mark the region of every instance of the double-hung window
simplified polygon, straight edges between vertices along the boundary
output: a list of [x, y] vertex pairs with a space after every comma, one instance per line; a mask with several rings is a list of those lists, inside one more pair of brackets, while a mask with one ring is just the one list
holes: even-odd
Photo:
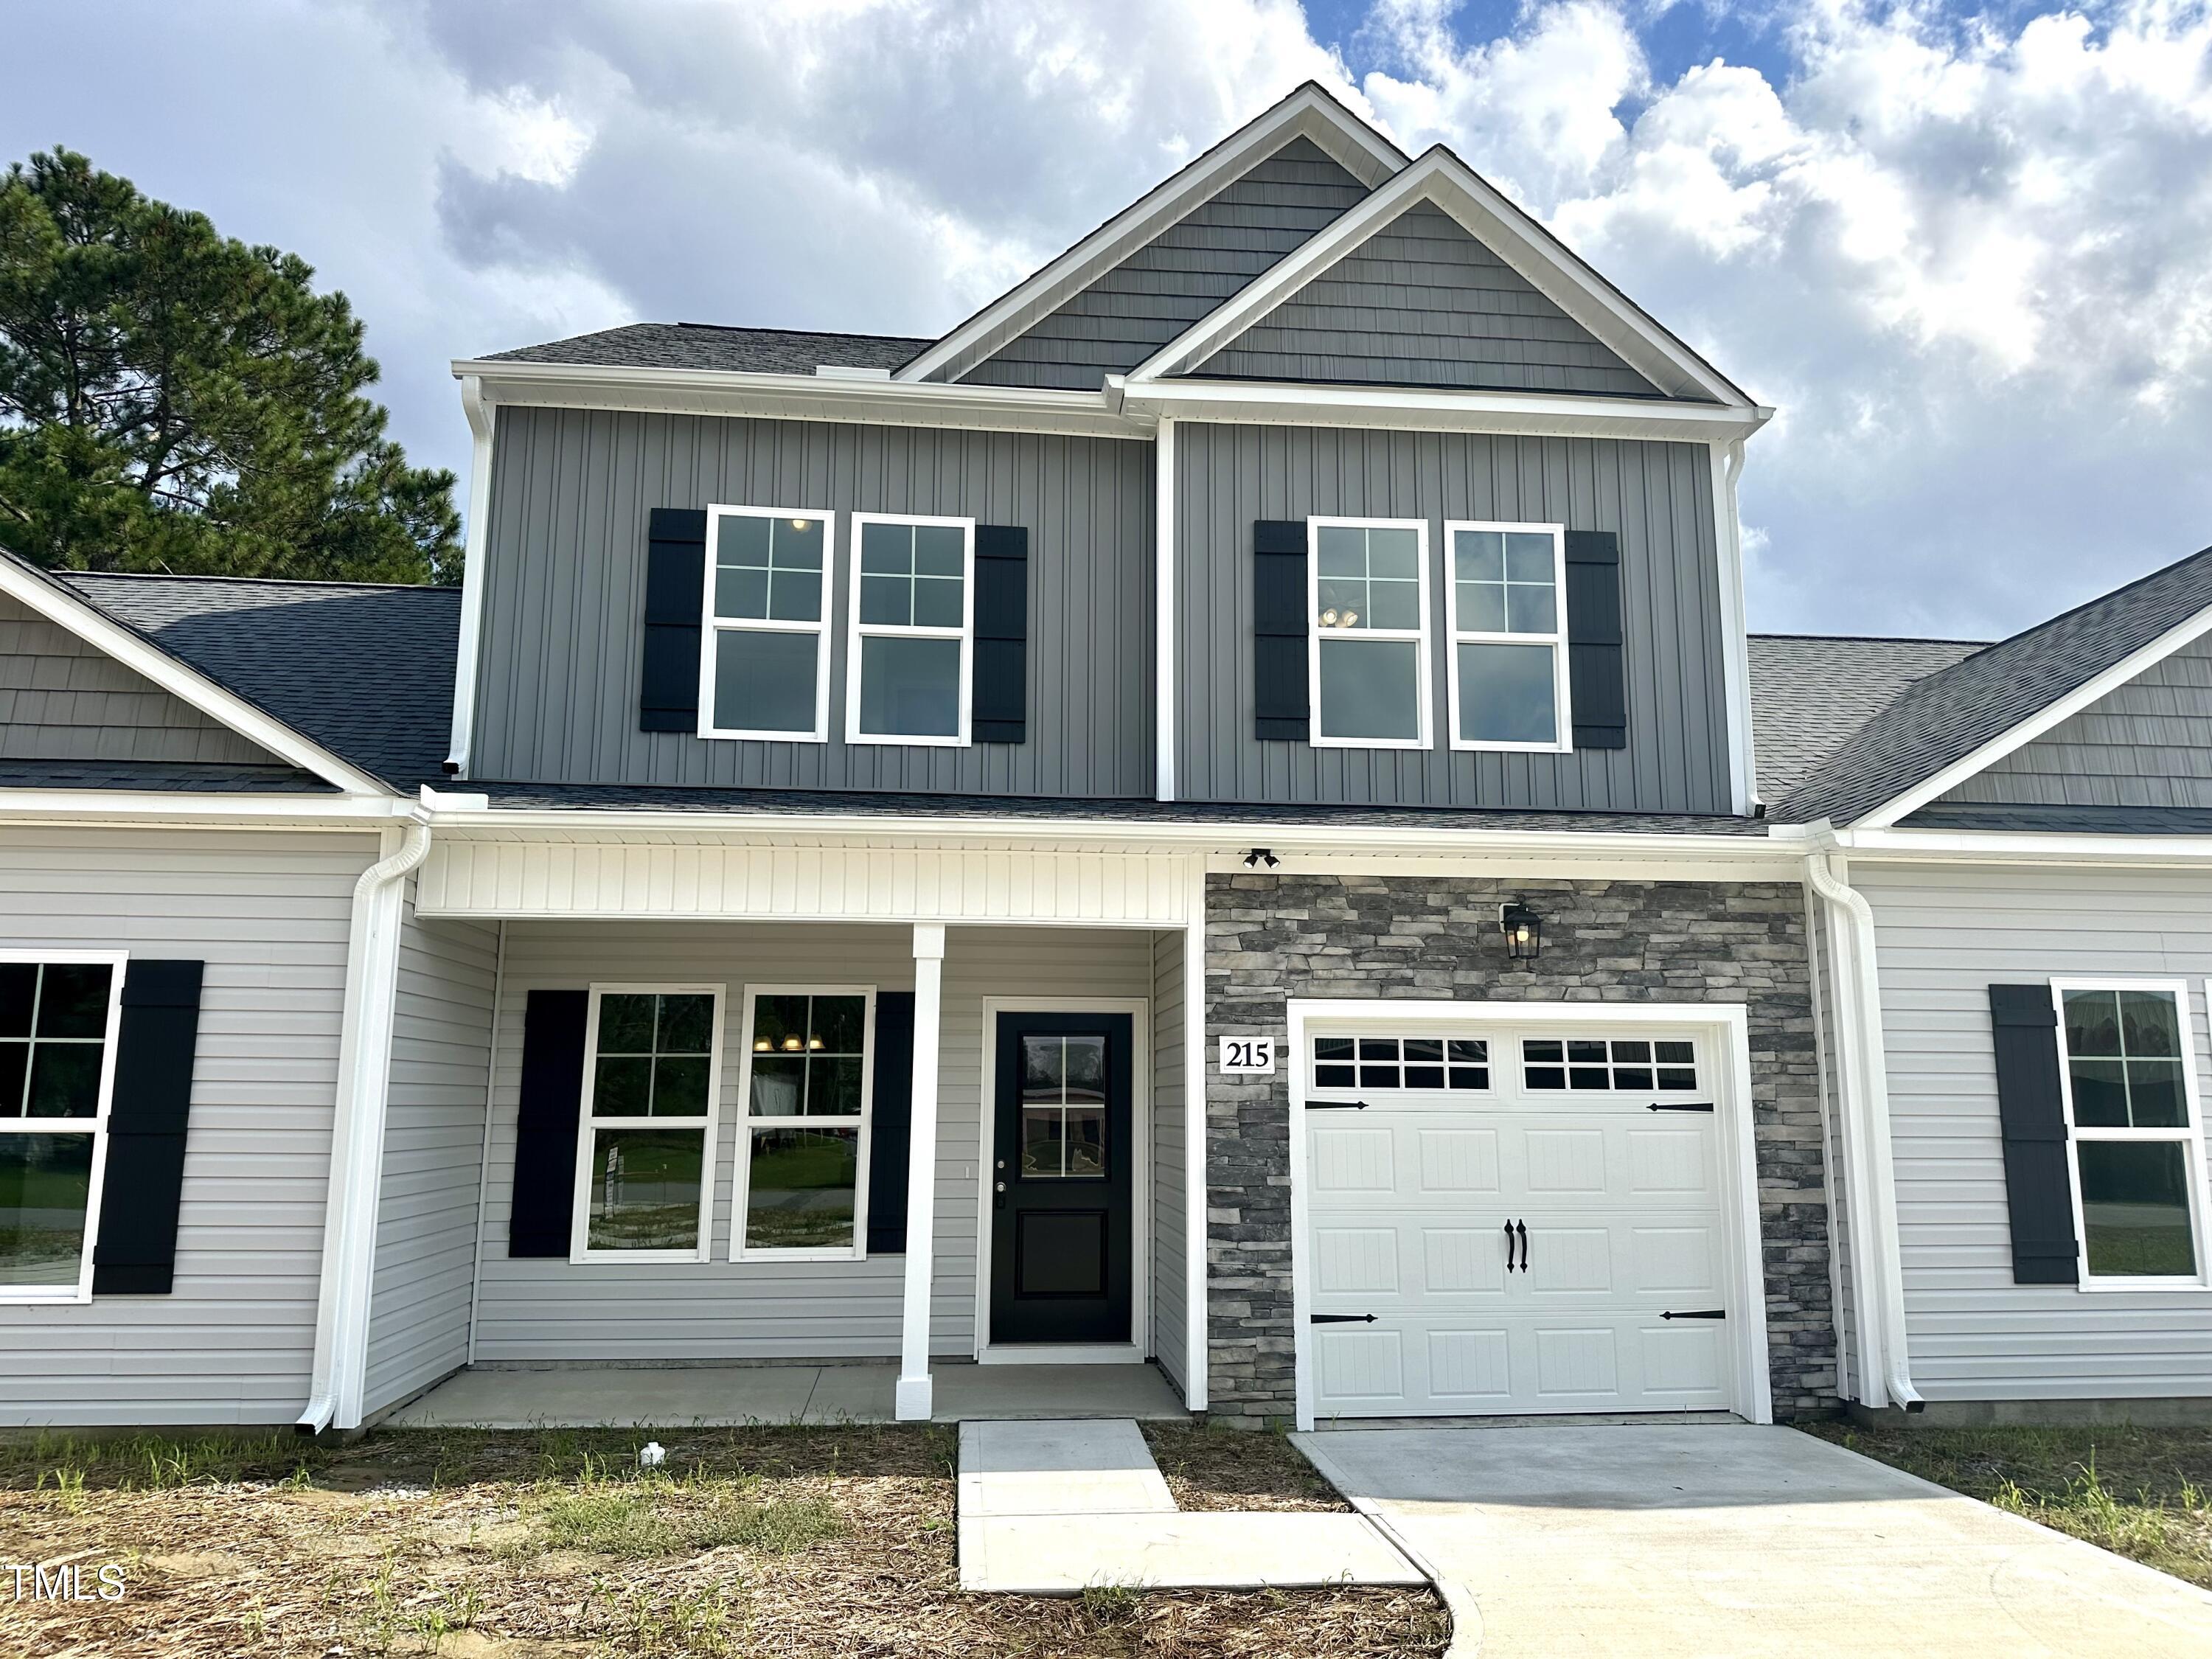
[[743, 1134], [732, 1253], [734, 1260], [770, 1256], [851, 1259], [865, 1255], [868, 1126], [872, 1097], [874, 991], [868, 987], [749, 988], [746, 1001]]
[[634, 1260], [702, 1261], [708, 1257], [710, 1210], [705, 1200], [714, 1168], [714, 1128], [720, 1072], [721, 987], [704, 985], [595, 985], [591, 988], [586, 1041], [589, 1060], [582, 1097], [572, 1257], [577, 1260], [616, 1255]]
[[125, 957], [117, 953], [46, 952], [0, 957], [0, 1298], [10, 1302], [87, 1300], [90, 1295], [91, 1243], [104, 1162]]
[[2204, 1155], [2185, 988], [2180, 981], [2054, 981], [2084, 1284], [2165, 1282], [2195, 1285], [2203, 1282]]
[[1391, 748], [1429, 747], [1427, 524], [1425, 520], [1370, 520], [1315, 517], [1310, 520], [1310, 683], [1316, 689], [1310, 740], [1316, 746]]
[[957, 747], [969, 743], [975, 522], [972, 519], [855, 514], [852, 627], [847, 672], [847, 741]]
[[708, 509], [707, 575], [701, 661], [701, 736], [823, 742], [827, 738], [829, 642], [826, 629], [829, 573], [834, 549], [835, 514], [823, 512], [715, 505]]
[[1455, 749], [1559, 751], [1567, 750], [1568, 653], [1565, 648], [1564, 526], [1554, 525], [1448, 521], [1445, 526], [1449, 567], [1447, 599], [1451, 743]]

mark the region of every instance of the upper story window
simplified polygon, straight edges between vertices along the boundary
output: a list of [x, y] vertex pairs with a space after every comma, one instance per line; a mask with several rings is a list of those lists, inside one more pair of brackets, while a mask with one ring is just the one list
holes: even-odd
[[2053, 987], [2059, 1003], [2063, 1084], [2085, 1280], [2168, 1280], [2201, 1284], [2204, 1157], [2184, 988], [2179, 982], [2059, 982]]
[[855, 514], [852, 636], [848, 650], [846, 735], [848, 742], [955, 746], [969, 742], [969, 658], [972, 644], [974, 519]]
[[1451, 743], [1455, 749], [1564, 750], [1563, 713], [1568, 707], [1568, 667], [1565, 634], [1565, 532], [1561, 526], [1450, 521], [1444, 526], [1451, 568], [1447, 596]]
[[1422, 748], [1429, 747], [1427, 525], [1424, 520], [1367, 520], [1317, 518], [1309, 520], [1310, 586], [1310, 683], [1316, 689], [1310, 742], [1316, 746]]
[[796, 509], [714, 506], [708, 513], [708, 575], [701, 669], [702, 736], [823, 741], [827, 738], [828, 650], [825, 632], [829, 569], [834, 545], [835, 514]]

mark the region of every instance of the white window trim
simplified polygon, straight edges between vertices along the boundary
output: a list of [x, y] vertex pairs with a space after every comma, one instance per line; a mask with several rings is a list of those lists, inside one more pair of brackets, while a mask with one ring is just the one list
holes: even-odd
[[[828, 741], [828, 698], [832, 640], [830, 609], [838, 514], [830, 511], [719, 504], [707, 507], [708, 526], [702, 589], [698, 736], [702, 738], [821, 744]], [[817, 620], [811, 623], [762, 619], [724, 619], [714, 614], [720, 524], [725, 517], [823, 520], [823, 557]], [[716, 640], [722, 632], [771, 632], [813, 634], [817, 639], [813, 728], [804, 732], [714, 726]]]
[[[974, 637], [975, 519], [890, 513], [853, 513], [850, 516], [848, 617], [847, 639], [845, 742], [849, 744], [935, 747], [970, 747]], [[861, 550], [865, 528], [872, 524], [952, 527], [963, 530], [963, 620], [958, 629], [910, 624], [861, 623]], [[862, 638], [957, 639], [960, 643], [957, 732], [951, 735], [870, 734], [860, 730]]]
[[[1427, 520], [1324, 516], [1307, 520], [1307, 591], [1308, 684], [1310, 689], [1310, 746], [1316, 749], [1426, 750], [1432, 746], [1431, 665], [1431, 553]], [[1419, 630], [1368, 629], [1347, 631], [1340, 637], [1382, 641], [1413, 641], [1417, 646], [1416, 703], [1419, 735], [1409, 739], [1338, 738], [1323, 735], [1320, 657], [1323, 631], [1318, 624], [1318, 531], [1328, 527], [1410, 529], [1417, 533], [1419, 617]]]
[[[744, 988], [737, 1115], [738, 1137], [729, 1238], [729, 1259], [732, 1261], [861, 1261], [866, 1259], [867, 1214], [872, 1136], [872, 1083], [877, 1058], [875, 1037], [877, 988], [875, 985], [750, 984]], [[864, 999], [861, 1109], [858, 1116], [753, 1118], [750, 1109], [755, 1018], [757, 1002], [763, 996], [859, 996]], [[759, 1126], [786, 1128], [858, 1128], [853, 1244], [844, 1249], [782, 1249], [747, 1247], [745, 1235], [753, 1130]]]
[[[2188, 985], [2184, 980], [2106, 976], [2051, 980], [2062, 1094], [2067, 1129], [2067, 1167], [2077, 1249], [2077, 1288], [2092, 1292], [2201, 1289], [2207, 1285], [2207, 1202], [2204, 1140], [2197, 1080], [2198, 1058]], [[2188, 1125], [2185, 1133], [2166, 1129], [2078, 1127], [2075, 1122], [2069, 1050], [2066, 1044], [2064, 998], [2067, 992], [2099, 990], [2154, 991], [2172, 996], [2176, 1008]], [[2082, 1140], [2180, 1142], [2185, 1147], [2192, 1237], [2197, 1267], [2197, 1274], [2148, 1276], [2093, 1275], [2089, 1270], [2086, 1224], [2076, 1148]], [[2207, 981], [2207, 994], [2212, 996], [2212, 981]]]
[[[717, 1127], [720, 1113], [724, 1012], [726, 988], [724, 984], [617, 981], [591, 983], [584, 1046], [585, 1063], [579, 1119], [572, 1218], [571, 1264], [607, 1262], [665, 1263], [708, 1261], [715, 1191]], [[706, 995], [713, 999], [706, 1114], [702, 1116], [596, 1117], [593, 1111], [601, 1005], [607, 994]], [[629, 1249], [589, 1247], [589, 1201], [594, 1132], [599, 1128], [703, 1128], [699, 1228], [696, 1244], [690, 1249]]]
[[[1510, 752], [1564, 753], [1573, 750], [1566, 629], [1567, 615], [1563, 524], [1447, 520], [1443, 527], [1447, 626], [1446, 656], [1450, 748], [1455, 750]], [[1555, 629], [1545, 634], [1461, 629], [1457, 615], [1457, 584], [1453, 544], [1454, 533], [1460, 530], [1549, 534], [1553, 540]], [[1548, 744], [1469, 739], [1461, 733], [1461, 704], [1457, 647], [1462, 644], [1550, 644], [1554, 653], [1555, 739]]]
[[82, 1304], [92, 1302], [92, 1285], [109, 1139], [108, 1132], [119, 1035], [121, 997], [128, 959], [127, 951], [0, 950], [0, 964], [107, 965], [111, 968], [110, 996], [96, 1112], [92, 1120], [0, 1117], [0, 1134], [75, 1133], [91, 1134], [94, 1145], [79, 1277], [76, 1285], [0, 1286], [0, 1305]]

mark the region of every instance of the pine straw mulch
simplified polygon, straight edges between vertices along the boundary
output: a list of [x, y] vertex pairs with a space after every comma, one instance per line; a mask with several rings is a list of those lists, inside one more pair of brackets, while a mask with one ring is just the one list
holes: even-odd
[[1192, 1510], [1346, 1512], [1352, 1507], [1284, 1435], [1269, 1431], [1147, 1422], [1139, 1425], [1179, 1509]]
[[[586, 1656], [789, 1656], [791, 1659], [893, 1659], [893, 1656], [1141, 1656], [1143, 1659], [1396, 1659], [1442, 1654], [1449, 1621], [1430, 1591], [1367, 1589], [1230, 1594], [1097, 1589], [1077, 1600], [971, 1595], [957, 1587], [951, 1432], [890, 1428], [750, 1429], [663, 1433], [666, 1468], [642, 1475], [634, 1466], [641, 1433], [380, 1432], [354, 1449], [321, 1449], [286, 1440], [58, 1442], [0, 1446], [0, 1562], [78, 1563], [89, 1596], [101, 1564], [121, 1564], [127, 1593], [115, 1601], [0, 1601], [0, 1651], [26, 1659], [216, 1659], [438, 1653], [460, 1659], [586, 1659]], [[1277, 1460], [1297, 1454], [1275, 1437], [1195, 1431], [1175, 1480], [1243, 1506], [1316, 1501]], [[1273, 1473], [1238, 1474], [1238, 1449]]]

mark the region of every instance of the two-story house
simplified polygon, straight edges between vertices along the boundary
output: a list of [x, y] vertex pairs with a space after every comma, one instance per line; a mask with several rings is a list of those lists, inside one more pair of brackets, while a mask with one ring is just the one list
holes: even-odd
[[1842, 1132], [1832, 984], [1816, 995], [1813, 929], [1840, 915], [1832, 833], [1776, 826], [1756, 799], [1735, 481], [1765, 410], [1444, 149], [1413, 158], [1310, 85], [1213, 148], [939, 340], [645, 324], [456, 363], [475, 444], [461, 592], [0, 570], [0, 1411], [15, 1422], [284, 1422], [349, 1430], [464, 1370], [872, 1361], [896, 1416], [929, 1417], [964, 1364], [1146, 1368], [1191, 1410], [1245, 1419], [1716, 1409], [1760, 1420], [1834, 1407], [1844, 1270], [1830, 1252], [1832, 1205], [1887, 1191], [1887, 1144]]

